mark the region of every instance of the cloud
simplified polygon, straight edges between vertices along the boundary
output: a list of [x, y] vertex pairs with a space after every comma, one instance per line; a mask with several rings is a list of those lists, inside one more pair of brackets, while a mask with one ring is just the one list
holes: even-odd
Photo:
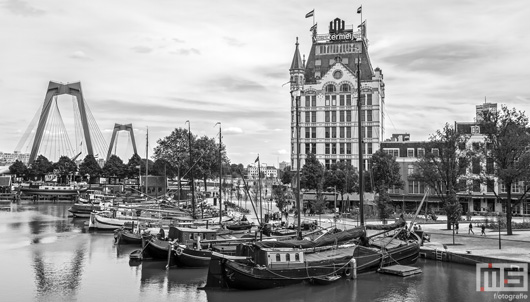
[[74, 51], [69, 57], [74, 59], [88, 61], [90, 61], [93, 60], [82, 51]]
[[237, 77], [230, 75], [226, 74], [218, 78], [214, 78], [209, 81], [209, 88], [213, 90], [213, 91], [224, 90], [230, 91], [231, 93], [250, 92], [263, 92], [267, 90], [267, 88], [257, 82], [249, 80], [245, 78], [241, 77]]
[[131, 49], [137, 53], [149, 53], [153, 51], [153, 49], [149, 47], [145, 46], [136, 46]]
[[223, 37], [224, 42], [230, 46], [237, 47], [242, 47], [246, 44], [234, 38], [230, 37]]
[[13, 13], [17, 15], [26, 16], [40, 16], [45, 14], [44, 10], [40, 9], [30, 6], [27, 2], [18, 0], [8, 0], [4, 5], [4, 7]]
[[170, 52], [171, 54], [182, 55], [186, 55], [184, 56], [190, 55], [194, 55], [192, 54], [199, 55], [202, 53], [197, 49], [195, 48], [184, 49], [186, 48], [182, 48]]
[[185, 43], [185, 41], [181, 39], [175, 38], [172, 39], [172, 40], [177, 43]]
[[281, 150], [275, 150], [277, 151], [273, 154], [280, 155], [284, 155], [288, 154], [288, 151], [284, 149], [279, 149]]
[[236, 135], [243, 134], [244, 131], [241, 128], [237, 127], [229, 127], [227, 128], [222, 130], [223, 135]]

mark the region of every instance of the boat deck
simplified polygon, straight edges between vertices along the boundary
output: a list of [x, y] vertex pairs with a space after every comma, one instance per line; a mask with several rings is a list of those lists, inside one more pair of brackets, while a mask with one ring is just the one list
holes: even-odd
[[346, 248], [343, 248], [328, 250], [323, 251], [314, 253], [307, 253], [304, 255], [306, 263], [307, 262], [311, 262], [328, 260], [334, 258], [354, 257], [353, 256], [353, 252], [355, 247], [350, 247]]

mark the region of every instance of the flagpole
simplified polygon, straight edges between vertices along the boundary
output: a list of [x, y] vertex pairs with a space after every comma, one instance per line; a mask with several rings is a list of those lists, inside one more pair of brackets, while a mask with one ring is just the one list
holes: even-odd
[[147, 198], [148, 196], [148, 127], [147, 125], [146, 138], [146, 171], [145, 188], [145, 192]]
[[313, 8], [313, 26], [315, 23], [315, 13]]

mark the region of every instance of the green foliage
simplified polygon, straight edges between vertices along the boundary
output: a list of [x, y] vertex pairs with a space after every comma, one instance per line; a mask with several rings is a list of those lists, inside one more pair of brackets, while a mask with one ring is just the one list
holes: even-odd
[[289, 203], [289, 194], [288, 190], [286, 186], [274, 186], [272, 190], [272, 198], [275, 200], [277, 208], [282, 212], [283, 212], [285, 208]]
[[300, 186], [302, 189], [315, 190], [318, 192], [322, 191], [324, 171], [323, 165], [321, 164], [313, 153], [309, 153], [307, 157], [305, 163], [300, 172], [301, 176], [300, 181]]
[[127, 174], [127, 167], [119, 157], [115, 155], [111, 155], [111, 156], [105, 164], [102, 170], [102, 174], [106, 177], [113, 177], [124, 178]]
[[292, 181], [293, 176], [292, 175], [291, 167], [290, 166], [286, 166], [282, 172], [281, 170], [281, 175], [280, 177], [282, 184], [290, 184]]
[[102, 174], [102, 170], [98, 163], [97, 162], [94, 156], [89, 154], [84, 159], [82, 163], [80, 164], [79, 169], [79, 173], [83, 176], [89, 175], [90, 179], [95, 179], [96, 177], [100, 177]]
[[[466, 176], [465, 172], [460, 167], [467, 166], [473, 153], [463, 150], [459, 150], [458, 146], [466, 143], [467, 138], [459, 134], [455, 128], [447, 123], [442, 130], [437, 130], [424, 145], [425, 155], [418, 160], [415, 165], [415, 171], [411, 177], [427, 185], [438, 197], [442, 201], [444, 210], [448, 218], [447, 227], [449, 229], [452, 222], [462, 215], [462, 208], [456, 197], [458, 186], [458, 181]], [[432, 151], [438, 149], [438, 154]]]
[[373, 154], [371, 159], [372, 167], [372, 177], [374, 185], [374, 190], [378, 195], [377, 206], [378, 208], [379, 218], [384, 221], [389, 218], [392, 212], [392, 208], [389, 206], [390, 200], [388, 193], [388, 190], [393, 187], [403, 189], [404, 183], [401, 179], [400, 168], [398, 164], [393, 156], [382, 151], [380, 150]]
[[15, 174], [18, 177], [26, 176], [28, 173], [28, 169], [26, 165], [22, 162], [18, 160], [16, 160], [9, 168], [9, 170], [11, 174]]
[[126, 166], [126, 173], [128, 178], [138, 178], [140, 173], [141, 165], [142, 161], [141, 157], [137, 154], [133, 154], [129, 160]]
[[[510, 110], [506, 106], [502, 106], [501, 111], [485, 111], [481, 113], [481, 120], [480, 125], [481, 133], [486, 136], [486, 142], [489, 147], [487, 156], [493, 159], [494, 165], [494, 176], [509, 189], [515, 182], [526, 181], [530, 178], [530, 152], [528, 148], [530, 144], [530, 131], [528, 127], [528, 119], [523, 111], [517, 111], [515, 108]], [[511, 190], [507, 190], [506, 199], [502, 200], [506, 206], [507, 234], [512, 235], [512, 206], [520, 203], [529, 191], [527, 190], [515, 201], [512, 200], [512, 194]]]
[[28, 171], [31, 176], [34, 176], [42, 178], [48, 173], [49, 173], [53, 172], [53, 168], [52, 164], [45, 156], [41, 155], [39, 155], [35, 161], [31, 164]]

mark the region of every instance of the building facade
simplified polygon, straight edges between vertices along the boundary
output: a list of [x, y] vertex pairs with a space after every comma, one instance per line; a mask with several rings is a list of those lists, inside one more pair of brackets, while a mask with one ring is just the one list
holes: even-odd
[[[359, 124], [361, 128], [363, 145], [363, 164], [367, 170], [370, 156], [380, 148], [380, 143], [384, 134], [384, 112], [385, 98], [383, 76], [381, 69], [377, 68], [373, 69], [368, 52], [368, 48], [364, 30], [355, 31], [351, 28], [346, 28], [344, 21], [337, 18], [330, 22], [328, 34], [317, 34], [316, 27], [313, 33], [313, 41], [307, 62], [301, 60], [298, 40], [290, 70], [291, 96], [291, 169], [297, 169], [297, 152], [300, 157], [300, 168], [302, 168], [309, 153], [313, 153], [320, 162], [327, 168], [340, 161], [344, 161], [356, 167], [359, 167]], [[358, 117], [358, 94], [359, 88], [362, 107], [360, 121]], [[360, 73], [360, 88], [357, 79], [358, 69]], [[298, 111], [298, 128], [296, 119]], [[299, 136], [297, 144], [297, 128]]]

